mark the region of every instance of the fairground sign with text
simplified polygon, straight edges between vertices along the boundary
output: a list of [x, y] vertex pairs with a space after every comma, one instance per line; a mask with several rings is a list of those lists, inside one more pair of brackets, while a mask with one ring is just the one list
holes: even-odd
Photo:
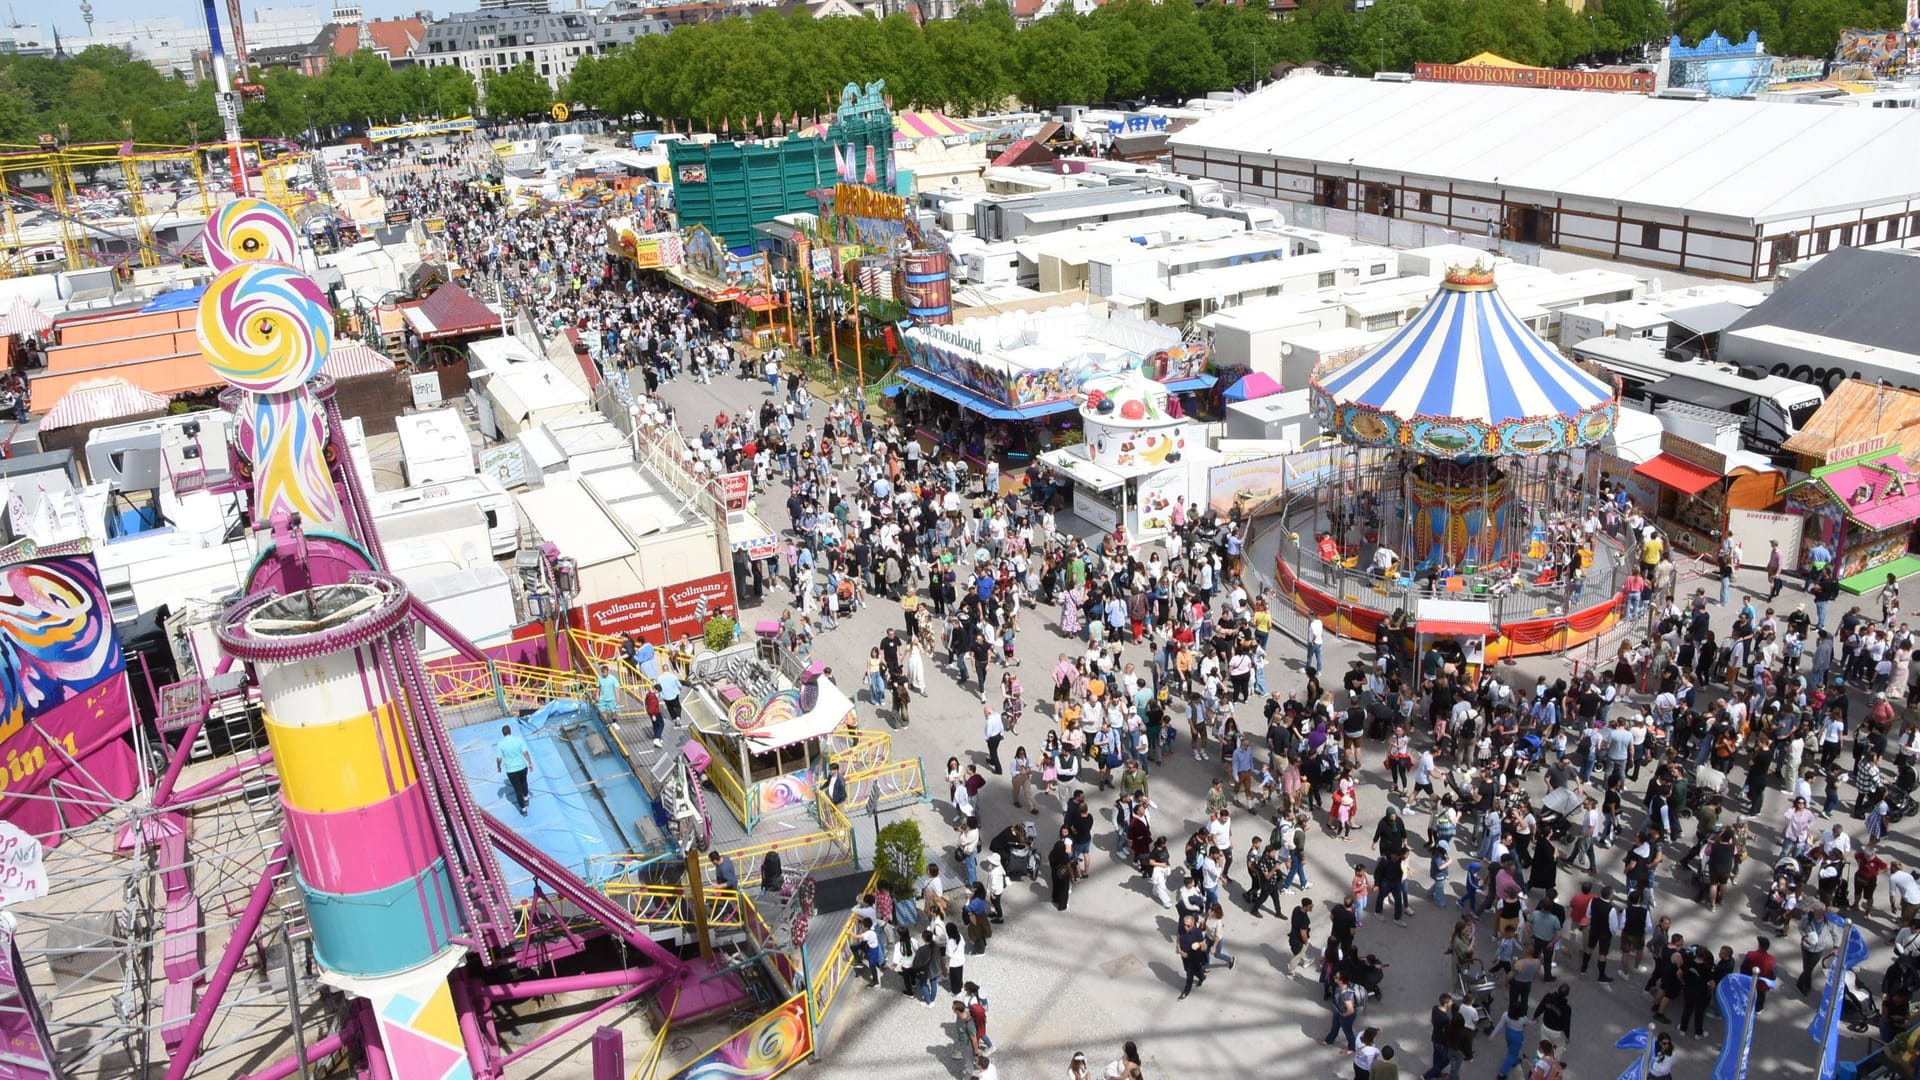
[[1415, 76], [1417, 80], [1544, 88], [1643, 93], [1653, 93], [1656, 88], [1656, 75], [1650, 72], [1610, 72], [1485, 65], [1459, 65], [1420, 63], [1415, 65]]

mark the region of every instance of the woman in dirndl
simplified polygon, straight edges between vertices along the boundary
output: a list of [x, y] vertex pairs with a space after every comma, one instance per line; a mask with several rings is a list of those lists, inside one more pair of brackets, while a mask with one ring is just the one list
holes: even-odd
[[1067, 636], [1078, 636], [1083, 628], [1082, 604], [1085, 596], [1083, 587], [1076, 586], [1063, 594], [1059, 624], [1060, 633]]

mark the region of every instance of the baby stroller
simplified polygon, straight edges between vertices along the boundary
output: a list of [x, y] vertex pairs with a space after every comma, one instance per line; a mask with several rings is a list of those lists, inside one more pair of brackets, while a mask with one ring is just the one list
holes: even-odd
[[1786, 903], [1789, 898], [1797, 897], [1805, 880], [1806, 868], [1797, 857], [1786, 853], [1774, 866], [1772, 883], [1769, 890], [1762, 917], [1763, 922], [1782, 927], [1794, 909]]
[[1920, 812], [1920, 801], [1916, 801], [1914, 792], [1920, 784], [1920, 775], [1916, 775], [1915, 760], [1912, 754], [1903, 752], [1898, 755], [1896, 763], [1896, 776], [1893, 784], [1882, 792], [1882, 797], [1887, 801], [1889, 808], [1887, 819], [1889, 824], [1903, 820]]
[[1575, 834], [1574, 818], [1583, 809], [1583, 799], [1579, 791], [1571, 786], [1563, 786], [1547, 793], [1541, 800], [1536, 818], [1539, 825], [1555, 843], [1563, 843], [1571, 840]]
[[[1857, 978], [1854, 971], [1848, 970], [1842, 975], [1841, 995], [1841, 1021], [1853, 1032], [1865, 1032], [1881, 1019], [1881, 1011], [1878, 997]], [[1835, 962], [1835, 956], [1829, 955], [1821, 963], [1821, 982], [1828, 978], [1831, 965]]]
[[1706, 764], [1701, 764], [1695, 770], [1692, 784], [1688, 794], [1688, 808], [1695, 814], [1714, 800], [1722, 799], [1727, 789], [1727, 778], [1725, 773]]
[[1495, 1026], [1493, 1011], [1496, 993], [1496, 983], [1477, 962], [1462, 971], [1460, 977], [1460, 1000], [1475, 1010], [1478, 1018], [1475, 1026], [1478, 1034], [1484, 1037], [1492, 1034]]
[[1009, 827], [993, 838], [988, 845], [990, 850], [999, 856], [1010, 880], [1033, 879], [1038, 877], [1039, 864], [1036, 852], [1030, 840], [1024, 842], [1017, 838], [1013, 828]]

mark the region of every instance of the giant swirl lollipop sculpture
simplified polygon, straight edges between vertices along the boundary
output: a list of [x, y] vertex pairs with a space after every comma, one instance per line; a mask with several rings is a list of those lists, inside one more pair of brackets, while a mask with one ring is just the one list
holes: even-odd
[[256, 199], [240, 199], [224, 205], [210, 221], [202, 239], [207, 263], [219, 271], [200, 301], [197, 331], [203, 354], [216, 374], [250, 396], [242, 415], [249, 423], [256, 523], [297, 519], [307, 531], [332, 531], [340, 525], [343, 505], [328, 473], [321, 410], [306, 386], [319, 372], [331, 347], [331, 315], [321, 286], [292, 263], [298, 254], [292, 223], [272, 204]]

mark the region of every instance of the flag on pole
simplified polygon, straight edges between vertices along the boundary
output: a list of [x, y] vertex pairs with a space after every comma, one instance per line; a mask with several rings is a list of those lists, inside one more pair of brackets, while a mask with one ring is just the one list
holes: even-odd
[[1718, 984], [1715, 996], [1726, 1023], [1726, 1032], [1721, 1050], [1711, 1073], [1711, 1080], [1745, 1080], [1751, 1043], [1754, 1014], [1755, 977], [1744, 973], [1738, 973], [1724, 978]]
[[1841, 1001], [1846, 975], [1866, 960], [1868, 949], [1867, 942], [1859, 929], [1838, 915], [1828, 914], [1828, 923], [1845, 928], [1846, 944], [1838, 957], [1829, 959], [1821, 999], [1814, 1018], [1808, 1028], [1809, 1034], [1821, 1048], [1821, 1057], [1817, 1074], [1818, 1080], [1833, 1080], [1837, 1069], [1837, 1057], [1841, 1035], [1841, 1018], [1844, 1012]]
[[1618, 1080], [1644, 1080], [1648, 1054], [1647, 1053], [1652, 1044], [1653, 1030], [1651, 1024], [1631, 1029], [1622, 1035], [1614, 1044], [1616, 1049], [1637, 1051], [1635, 1058], [1620, 1075]]

